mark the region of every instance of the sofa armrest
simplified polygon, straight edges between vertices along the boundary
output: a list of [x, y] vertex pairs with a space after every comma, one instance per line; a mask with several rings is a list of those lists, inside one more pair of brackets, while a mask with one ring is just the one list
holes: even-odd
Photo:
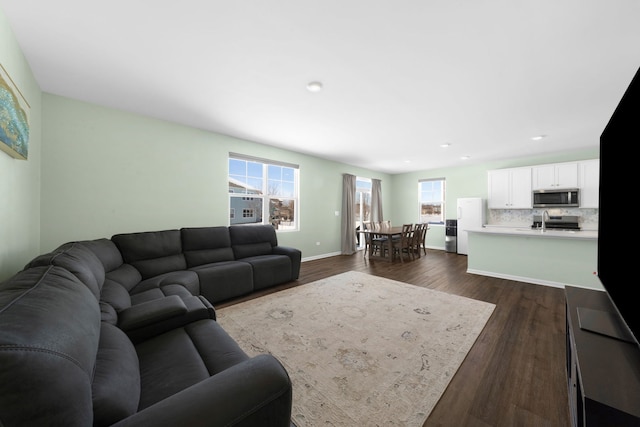
[[301, 261], [301, 251], [295, 248], [283, 246], [275, 246], [271, 249], [273, 254], [287, 255], [291, 259], [292, 271], [292, 275], [291, 280], [298, 280], [299, 276]]
[[131, 341], [135, 344], [152, 337], [195, 321], [203, 319], [216, 319], [215, 309], [208, 300], [201, 296], [192, 296], [184, 298], [174, 295], [173, 295], [135, 305], [120, 312], [118, 325], [128, 336]]
[[238, 364], [165, 399], [128, 417], [113, 425], [113, 427], [144, 426], [174, 426], [183, 425], [193, 427], [211, 427], [224, 426], [247, 427], [251, 426], [272, 427], [291, 427], [292, 387], [287, 371], [273, 355], [262, 354]]
[[180, 297], [173, 295], [141, 303], [127, 308], [118, 313], [118, 326], [125, 331], [131, 330], [143, 327], [171, 317], [182, 315], [186, 313], [187, 308]]

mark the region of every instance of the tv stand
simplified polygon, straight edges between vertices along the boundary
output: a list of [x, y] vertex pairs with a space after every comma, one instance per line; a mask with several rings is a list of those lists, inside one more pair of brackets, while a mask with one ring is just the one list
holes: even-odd
[[566, 356], [568, 389], [571, 423], [577, 427], [606, 425], [625, 426], [640, 426], [640, 348], [634, 343], [618, 338], [621, 320], [604, 291], [565, 286], [566, 306]]
[[597, 333], [623, 341], [631, 343], [636, 343], [633, 336], [624, 325], [618, 313], [601, 310], [593, 309], [585, 307], [577, 307], [579, 323], [581, 329]]

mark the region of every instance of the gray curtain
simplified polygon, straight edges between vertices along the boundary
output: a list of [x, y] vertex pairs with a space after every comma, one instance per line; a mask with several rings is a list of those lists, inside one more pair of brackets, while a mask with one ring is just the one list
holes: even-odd
[[355, 207], [354, 208], [356, 192], [356, 176], [348, 174], [343, 174], [343, 187], [342, 210], [341, 235], [341, 253], [344, 255], [351, 255], [356, 252]]
[[383, 221], [382, 200], [381, 180], [377, 179], [372, 179], [372, 185], [371, 208], [371, 221], [376, 222]]

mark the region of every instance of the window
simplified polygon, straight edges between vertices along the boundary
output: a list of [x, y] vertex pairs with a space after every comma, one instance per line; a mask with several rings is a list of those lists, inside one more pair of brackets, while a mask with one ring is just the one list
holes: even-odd
[[419, 221], [423, 223], [438, 224], [444, 224], [445, 188], [445, 179], [431, 179], [429, 180], [420, 180], [418, 184], [419, 202]]
[[[356, 220], [355, 228], [356, 230], [363, 229], [363, 222], [367, 222], [371, 220], [371, 190], [372, 188], [371, 179], [358, 177], [356, 179], [355, 212], [355, 222]], [[361, 239], [361, 234], [357, 233], [357, 243], [359, 248], [364, 247], [364, 239]]]
[[[230, 205], [230, 224], [271, 224], [278, 230], [298, 230], [297, 216], [299, 167], [295, 165], [230, 153], [229, 158], [229, 173], [228, 178]], [[238, 215], [234, 215], [237, 210]]]

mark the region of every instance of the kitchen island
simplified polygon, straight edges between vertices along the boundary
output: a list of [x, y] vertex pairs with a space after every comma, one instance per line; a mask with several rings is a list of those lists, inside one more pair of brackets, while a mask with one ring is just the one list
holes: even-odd
[[547, 230], [543, 231], [524, 226], [516, 227], [487, 225], [480, 228], [467, 229], [469, 237], [469, 246], [467, 271], [470, 273], [557, 287], [568, 285], [599, 290], [603, 289], [597, 277], [597, 230]]

